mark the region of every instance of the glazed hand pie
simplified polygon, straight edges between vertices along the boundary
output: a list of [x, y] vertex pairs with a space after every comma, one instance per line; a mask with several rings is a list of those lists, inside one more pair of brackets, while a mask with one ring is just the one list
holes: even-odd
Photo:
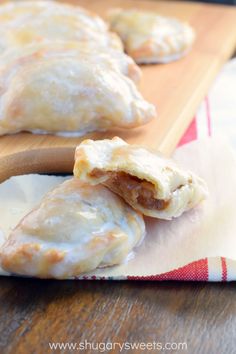
[[122, 39], [127, 53], [134, 58], [137, 63], [164, 63], [179, 59], [188, 52], [194, 40], [195, 36], [193, 29], [187, 24], [183, 23], [176, 19], [160, 16], [153, 12], [146, 12], [133, 9], [125, 10], [121, 10], [117, 9], [110, 12], [109, 17], [110, 26], [111, 30], [116, 32]]
[[7, 49], [14, 46], [21, 46], [29, 44], [33, 42], [40, 42], [46, 39], [54, 41], [61, 40], [76, 40], [74, 41], [88, 40], [107, 47], [108, 48], [112, 47], [119, 50], [124, 49], [118, 36], [113, 33], [109, 32], [106, 24], [101, 18], [86, 10], [77, 6], [62, 4], [52, 1], [37, 1], [17, 1], [8, 3], [4, 5], [0, 6], [0, 21], [1, 25], [0, 34], [0, 51], [3, 52]]
[[141, 212], [145, 215], [162, 219], [171, 219], [179, 216], [185, 211], [194, 207], [206, 197], [207, 193], [207, 188], [205, 182], [200, 178], [188, 171], [184, 171], [180, 169], [170, 160], [160, 156], [139, 146], [129, 145], [121, 139], [116, 137], [111, 140], [103, 140], [99, 141], [87, 140], [83, 141], [76, 149], [75, 158], [74, 175], [82, 181], [95, 185], [101, 183], [120, 196], [135, 209]]
[[11, 233], [0, 250], [2, 268], [9, 272], [24, 275], [45, 278], [57, 278], [62, 279], [77, 276], [100, 267], [104, 267], [118, 264], [124, 261], [135, 246], [142, 240], [145, 230], [144, 222], [141, 215], [135, 211], [120, 198], [101, 185], [93, 187], [85, 184], [77, 179], [71, 179], [61, 184], [46, 195], [39, 206], [29, 214], [25, 216]]
[[27, 60], [27, 57], [34, 56], [49, 57], [58, 56], [65, 59], [70, 57], [79, 59], [83, 54], [86, 55], [94, 56], [94, 61], [101, 64], [103, 61], [108, 65], [112, 65], [137, 84], [141, 78], [141, 71], [139, 67], [130, 56], [126, 55], [124, 52], [111, 48], [107, 48], [99, 43], [96, 43], [92, 41], [57, 41], [52, 43], [51, 41], [46, 40], [39, 43], [35, 43], [19, 48], [17, 47], [7, 51], [2, 57], [0, 55], [0, 70], [5, 67], [8, 63]]
[[104, 130], [115, 127], [127, 128], [141, 126], [156, 116], [155, 107], [144, 100], [134, 84], [125, 74], [134, 78], [138, 73], [129, 58], [122, 53], [100, 50], [94, 55], [94, 46], [86, 42], [84, 51], [82, 44], [71, 44], [67, 42], [56, 43], [46, 42], [38, 44], [22, 47], [20, 51], [8, 52], [0, 58], [0, 135], [26, 131], [38, 133], [61, 133], [82, 135], [89, 131]]

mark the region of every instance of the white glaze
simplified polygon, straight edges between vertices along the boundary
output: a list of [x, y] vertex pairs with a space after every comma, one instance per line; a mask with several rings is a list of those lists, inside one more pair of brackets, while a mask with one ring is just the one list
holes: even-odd
[[124, 10], [118, 9], [110, 12], [109, 18], [110, 24], [110, 28], [118, 34], [119, 34], [123, 41], [127, 53], [134, 58], [136, 62], [140, 64], [145, 63], [164, 63], [179, 59], [181, 57], [187, 52], [188, 52], [193, 43], [195, 36], [193, 29], [187, 24], [182, 22], [177, 19], [161, 16], [153, 12], [144, 11], [133, 9]]
[[1, 249], [1, 261], [4, 269], [17, 274], [42, 277], [66, 278], [79, 275], [90, 270], [123, 262], [131, 251], [142, 239], [145, 232], [145, 227], [142, 217], [115, 195], [103, 186], [91, 187], [75, 179], [71, 179], [58, 186], [47, 194], [38, 206], [32, 212], [25, 216], [12, 232]]
[[[137, 177], [142, 181], [146, 181], [151, 184], [154, 196], [158, 200], [163, 200], [169, 202], [163, 209], [149, 209], [142, 206], [137, 200], [133, 200], [124, 194], [121, 195], [132, 207], [146, 215], [163, 219], [169, 219], [180, 216], [183, 212], [195, 206], [207, 196], [207, 186], [203, 180], [191, 172], [181, 169], [172, 160], [167, 159], [140, 146], [126, 144], [122, 139], [116, 137], [111, 140], [107, 139], [94, 141], [88, 139], [81, 143], [76, 149], [75, 158], [74, 175], [82, 181], [95, 185], [101, 183], [106, 184], [109, 178], [109, 172], [124, 172], [129, 175]], [[94, 170], [99, 170], [104, 172], [102, 176], [95, 176], [90, 173]], [[116, 192], [108, 183], [107, 186]]]
[[136, 80], [139, 75], [136, 64], [128, 57], [124, 53], [112, 50], [108, 51], [101, 47], [98, 54], [94, 57], [94, 44], [58, 41], [54, 43], [45, 40], [45, 42], [24, 47], [24, 49], [7, 51], [0, 59], [0, 135], [7, 133], [11, 134], [21, 131], [46, 132], [56, 134], [62, 132], [75, 132], [78, 136], [90, 131], [105, 130], [111, 127], [134, 127], [144, 124], [156, 116], [155, 107], [144, 100], [134, 84], [126, 75]]

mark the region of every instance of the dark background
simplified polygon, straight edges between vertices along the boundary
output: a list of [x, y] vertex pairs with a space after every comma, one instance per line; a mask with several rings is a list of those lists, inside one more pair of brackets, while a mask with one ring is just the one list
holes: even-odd
[[201, 0], [201, 2], [216, 3], [221, 4], [236, 5], [236, 0]]

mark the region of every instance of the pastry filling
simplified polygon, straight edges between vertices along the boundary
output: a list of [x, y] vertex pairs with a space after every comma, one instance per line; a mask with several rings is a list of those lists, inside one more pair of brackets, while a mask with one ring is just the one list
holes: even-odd
[[98, 169], [94, 169], [90, 174], [90, 177], [99, 178], [105, 175], [108, 177], [104, 183], [108, 187], [115, 192], [121, 196], [127, 201], [130, 201], [131, 204], [138, 204], [147, 209], [152, 210], [163, 210], [169, 205], [169, 201], [158, 199], [155, 198], [155, 188], [153, 184], [145, 180], [143, 180], [137, 177], [124, 172], [114, 172], [102, 171]]

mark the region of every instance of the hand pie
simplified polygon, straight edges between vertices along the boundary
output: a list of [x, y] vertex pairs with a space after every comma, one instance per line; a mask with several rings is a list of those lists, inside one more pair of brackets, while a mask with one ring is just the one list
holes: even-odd
[[141, 147], [127, 144], [121, 139], [116, 137], [111, 140], [103, 140], [99, 141], [87, 140], [83, 141], [76, 149], [75, 158], [74, 175], [82, 181], [95, 185], [101, 183], [119, 195], [136, 210], [141, 212], [145, 215], [162, 219], [171, 219], [179, 216], [185, 211], [195, 206], [205, 198], [207, 194], [207, 188], [205, 182], [200, 178], [188, 171], [181, 170], [171, 161]]
[[15, 133], [21, 131], [29, 131], [37, 133], [61, 133], [81, 135], [91, 131], [104, 130], [115, 127], [131, 128], [144, 124], [156, 116], [155, 107], [144, 100], [133, 82], [123, 74], [130, 75], [133, 79], [138, 73], [129, 58], [122, 53], [101, 50], [94, 55], [93, 44], [90, 50], [90, 45], [86, 41], [84, 51], [82, 44], [72, 44], [65, 42], [56, 43], [46, 42], [28, 47], [23, 47], [16, 54], [8, 52], [0, 58], [0, 135]]
[[135, 246], [142, 240], [145, 230], [145, 225], [141, 215], [136, 212], [120, 198], [101, 185], [93, 187], [85, 184], [77, 179], [72, 179], [63, 183], [47, 194], [37, 208], [23, 218], [6, 240], [0, 251], [2, 267], [9, 272], [18, 274], [43, 278], [67, 278], [77, 276], [100, 267], [112, 266], [123, 262]]
[[101, 18], [88, 11], [77, 6], [62, 4], [52, 1], [37, 1], [17, 1], [8, 3], [4, 5], [0, 6], [0, 19], [1, 25], [0, 48], [2, 52], [10, 47], [17, 46], [21, 46], [35, 42], [40, 42], [46, 39], [54, 41], [59, 40], [76, 40], [74, 41], [89, 40], [98, 43], [108, 48], [112, 47], [116, 49], [122, 50], [123, 46], [118, 36], [113, 33], [108, 32], [107, 26]]
[[30, 56], [53, 57], [57, 55], [61, 57], [59, 59], [72, 57], [73, 58], [77, 57], [79, 59], [83, 54], [93, 56], [94, 61], [99, 62], [105, 61], [107, 65], [112, 64], [125, 75], [137, 84], [140, 81], [142, 73], [139, 67], [130, 56], [126, 55], [124, 52], [111, 48], [107, 48], [99, 43], [96, 43], [92, 41], [57, 41], [52, 43], [51, 41], [46, 40], [39, 43], [34, 43], [20, 48], [17, 47], [7, 51], [0, 59], [0, 70], [5, 67], [8, 63], [25, 60]]
[[109, 16], [110, 28], [120, 36], [124, 44], [126, 52], [138, 63], [166, 63], [178, 59], [187, 53], [192, 45], [195, 37], [193, 29], [187, 24], [183, 23], [176, 19], [159, 16], [155, 13], [151, 12], [146, 12], [133, 9], [125, 10], [121, 10], [117, 9], [110, 12]]

